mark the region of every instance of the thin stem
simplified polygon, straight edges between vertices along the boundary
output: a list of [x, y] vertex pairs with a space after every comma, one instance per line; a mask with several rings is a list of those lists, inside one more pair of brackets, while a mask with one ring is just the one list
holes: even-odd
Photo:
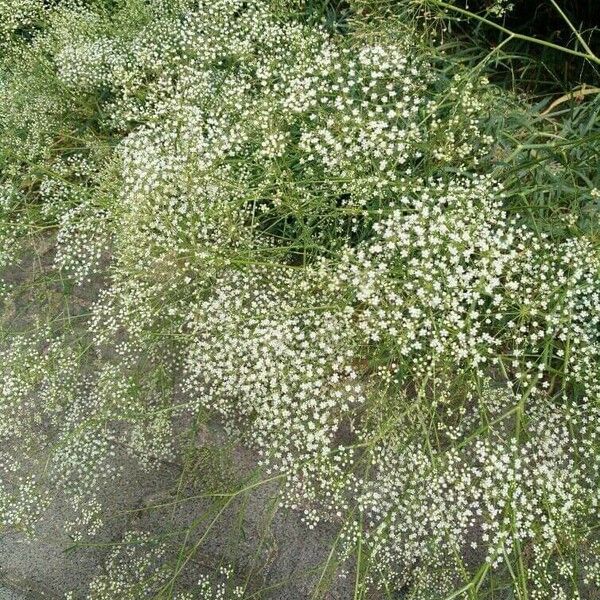
[[575, 35], [583, 47], [590, 56], [596, 56], [584, 39], [580, 32], [576, 29], [567, 16], [560, 7], [555, 0], [550, 0], [550, 1], [560, 15]]
[[583, 52], [571, 49], [551, 42], [512, 31], [509, 29], [482, 16], [440, 0], [432, 0], [433, 3], [439, 6], [477, 20], [514, 38], [543, 46], [575, 56], [586, 59], [600, 65], [600, 58], [594, 54], [589, 52]]

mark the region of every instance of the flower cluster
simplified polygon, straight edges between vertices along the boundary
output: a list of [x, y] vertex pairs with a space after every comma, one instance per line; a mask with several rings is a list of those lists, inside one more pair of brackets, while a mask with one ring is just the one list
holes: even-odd
[[[50, 299], [58, 287], [95, 290], [84, 314], [72, 315], [70, 299], [35, 334], [18, 332], [0, 355], [0, 523], [29, 530], [57, 489], [70, 498], [69, 528], [75, 540], [101, 532], [105, 508], [99, 490], [122, 475], [116, 457], [125, 451], [147, 470], [159, 460], [181, 460], [175, 434], [207, 412], [219, 421], [230, 439], [252, 447], [266, 476], [284, 481], [281, 504], [299, 511], [311, 529], [328, 519], [340, 526], [339, 560], [358, 554], [358, 573], [367, 585], [406, 589], [413, 599], [476, 594], [486, 577], [504, 579], [518, 597], [555, 598], [577, 593], [567, 557], [593, 529], [599, 503], [600, 251], [592, 234], [549, 235], [519, 213], [500, 166], [490, 175], [498, 149], [485, 124], [499, 94], [491, 84], [426, 51], [405, 29], [354, 24], [343, 37], [313, 23], [282, 17], [267, 0], [126, 3], [108, 13], [74, 3], [40, 8], [46, 26], [29, 42], [14, 42], [21, 71], [0, 76], [0, 258], [10, 264], [13, 241], [36, 241], [40, 232], [52, 231], [51, 280], [37, 281]], [[168, 547], [158, 545], [138, 554], [130, 535], [90, 586], [90, 598], [141, 598], [180, 589], [168, 577]], [[242, 597], [228, 570], [216, 586], [204, 578], [180, 599]], [[27, 473], [43, 457], [43, 480]], [[599, 568], [590, 560], [585, 577], [594, 582]]]

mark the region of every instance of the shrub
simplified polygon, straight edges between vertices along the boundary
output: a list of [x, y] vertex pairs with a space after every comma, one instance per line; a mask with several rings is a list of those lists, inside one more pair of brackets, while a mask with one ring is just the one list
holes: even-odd
[[[317, 19], [306, 4], [236, 0], [131, 2], [31, 4], [0, 19], [6, 53], [0, 72], [0, 170], [2, 261], [9, 268], [48, 239], [55, 254], [27, 284], [50, 298], [59, 284], [58, 301], [32, 299], [34, 311], [10, 320], [2, 362], [0, 523], [33, 532], [43, 509], [66, 493], [73, 540], [90, 541], [103, 529], [111, 507], [101, 495], [107, 481], [120, 477], [118, 456], [123, 452], [147, 470], [164, 461], [185, 461], [182, 439], [208, 417], [223, 425], [227, 439], [254, 449], [264, 480], [282, 482], [281, 505], [299, 512], [310, 529], [332, 521], [341, 532], [331, 554], [355, 572], [355, 598], [402, 591], [410, 598], [583, 598], [593, 586], [599, 567], [587, 551], [596, 543], [599, 471], [598, 440], [600, 261], [595, 222], [600, 177], [591, 163], [597, 156], [597, 98], [561, 118], [540, 117], [539, 108], [488, 81], [486, 62], [475, 69], [460, 53], [444, 54], [408, 19], [381, 21], [361, 7], [341, 25]], [[90, 598], [244, 596], [247, 587], [204, 579], [190, 588], [182, 573], [204, 538], [188, 546], [189, 531], [175, 555], [162, 540], [130, 534], [108, 558], [106, 572], [90, 583]], [[74, 315], [72, 295], [93, 288], [93, 303]], [[22, 285], [11, 285], [5, 293], [6, 311], [20, 296]], [[41, 480], [29, 476], [35, 463], [47, 463]], [[216, 498], [233, 498], [240, 492], [216, 491]]]

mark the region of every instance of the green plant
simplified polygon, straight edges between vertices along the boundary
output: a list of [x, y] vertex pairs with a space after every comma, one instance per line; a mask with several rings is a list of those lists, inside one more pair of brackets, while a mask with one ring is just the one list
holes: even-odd
[[[264, 581], [257, 566], [267, 544], [261, 536], [250, 555], [235, 558], [243, 539], [244, 505], [258, 489], [266, 490], [267, 522], [280, 510], [296, 511], [310, 530], [329, 522], [337, 529], [332, 548], [314, 574], [313, 598], [324, 597], [336, 574], [350, 574], [352, 597], [463, 598], [583, 598], [592, 591], [599, 567], [587, 551], [596, 544], [599, 474], [600, 251], [598, 244], [598, 96], [593, 93], [549, 99], [523, 98], [499, 76], [513, 40], [535, 43], [595, 64], [599, 59], [576, 30], [579, 48], [566, 48], [507, 29], [494, 14], [475, 14], [452, 3], [337, 3], [227, 0], [32, 4], [3, 23], [5, 53], [0, 66], [0, 246], [7, 283], [1, 384], [0, 524], [35, 534], [35, 523], [47, 506], [67, 496], [69, 532], [77, 547], [112, 547], [104, 573], [90, 582], [89, 598], [263, 598], [287, 583]], [[145, 472], [169, 464], [179, 473], [171, 498], [113, 514], [101, 491], [122, 476], [122, 456]], [[226, 520], [235, 534], [220, 583], [198, 574], [197, 559]], [[441, 32], [456, 12], [507, 35], [492, 51]], [[146, 536], [133, 528], [121, 542], [95, 541], [112, 517], [156, 511], [162, 525]], [[174, 527], [163, 511], [193, 504], [202, 511], [182, 528]], [[239, 473], [234, 458], [241, 447], [254, 451], [250, 473]], [[20, 279], [10, 272], [33, 253], [36, 267]], [[81, 307], [77, 295], [92, 289], [92, 298]]]

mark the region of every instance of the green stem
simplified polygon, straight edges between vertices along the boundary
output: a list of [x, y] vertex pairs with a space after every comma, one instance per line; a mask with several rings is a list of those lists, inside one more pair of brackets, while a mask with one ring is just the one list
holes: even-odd
[[458, 13], [468, 17], [473, 18], [489, 26], [510, 36], [514, 39], [525, 41], [543, 46], [575, 56], [589, 60], [589, 61], [600, 65], [600, 58], [590, 52], [583, 52], [575, 50], [541, 39], [514, 32], [509, 29], [482, 16], [440, 0], [432, 0], [433, 3], [441, 7]]

